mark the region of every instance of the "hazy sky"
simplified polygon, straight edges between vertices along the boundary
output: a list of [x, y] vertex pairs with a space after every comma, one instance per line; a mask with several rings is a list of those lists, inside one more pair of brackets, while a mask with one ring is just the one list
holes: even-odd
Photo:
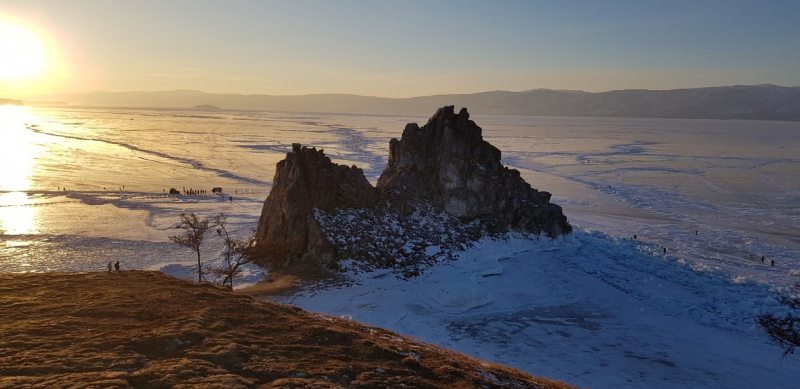
[[[741, 84], [769, 83], [787, 86], [800, 86], [800, 1], [477, 1], [79, 1], [0, 0], [0, 20], [27, 25], [46, 41], [51, 76], [27, 83], [26, 92], [61, 92], [196, 89], [208, 92], [271, 94], [347, 93], [391, 97], [543, 88], [600, 91], [635, 88], [660, 89]], [[20, 93], [21, 83], [0, 79], [0, 96]]]

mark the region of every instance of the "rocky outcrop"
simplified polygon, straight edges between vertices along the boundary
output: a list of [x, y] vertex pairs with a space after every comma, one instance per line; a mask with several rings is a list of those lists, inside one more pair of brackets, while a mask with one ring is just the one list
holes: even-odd
[[336, 260], [350, 259], [356, 262], [355, 267], [368, 266], [401, 268], [406, 276], [418, 275], [421, 267], [451, 258], [458, 252], [470, 247], [473, 242], [488, 234], [484, 225], [477, 219], [469, 223], [427, 203], [419, 203], [402, 201], [400, 207], [340, 209], [332, 213], [317, 211], [316, 219], [334, 249], [334, 256]]
[[362, 170], [355, 166], [349, 167], [332, 163], [330, 159], [324, 155], [324, 151], [305, 147], [295, 143], [291, 152], [286, 154], [286, 158], [278, 163], [273, 181], [273, 187], [264, 204], [256, 233], [258, 251], [263, 255], [257, 260], [266, 267], [286, 266], [302, 263], [313, 263], [325, 265], [332, 265], [334, 259], [333, 247], [321, 229], [315, 217], [315, 209], [331, 212], [339, 208], [370, 207], [375, 203], [375, 190], [366, 179]]
[[394, 139], [390, 140], [390, 152], [387, 166], [378, 181], [378, 187], [408, 193], [419, 199], [426, 200], [455, 216], [468, 219], [481, 218], [495, 231], [507, 229], [538, 233], [544, 232], [551, 237], [572, 231], [560, 207], [549, 203], [550, 193], [534, 189], [521, 178], [519, 171], [505, 167], [501, 163], [501, 151], [482, 139], [482, 129], [471, 120], [465, 107], [456, 115], [453, 106], [441, 108], [421, 129], [416, 123], [408, 124], [403, 132], [401, 140]]
[[463, 249], [483, 235], [514, 230], [555, 237], [570, 232], [571, 228], [560, 207], [550, 203], [550, 193], [534, 189], [522, 179], [518, 171], [504, 167], [500, 162], [502, 152], [482, 139], [482, 130], [470, 118], [465, 108], [455, 115], [453, 106], [441, 108], [421, 129], [416, 123], [407, 125], [400, 140], [391, 139], [389, 161], [375, 188], [371, 186], [361, 169], [334, 164], [322, 151], [295, 144], [284, 160], [278, 163], [271, 193], [265, 202], [256, 233], [257, 263], [270, 268], [306, 264], [335, 267], [340, 259], [354, 259], [382, 266], [410, 266]]

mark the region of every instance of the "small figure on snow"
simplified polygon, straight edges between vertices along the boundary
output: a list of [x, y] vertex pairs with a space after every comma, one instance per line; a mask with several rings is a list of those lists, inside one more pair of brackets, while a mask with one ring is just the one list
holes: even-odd
[[771, 260], [771, 267], [774, 267], [774, 260]]
[[637, 236], [635, 233], [633, 236], [634, 241], [635, 240], [637, 240]]
[[111, 272], [112, 270], [112, 263], [110, 260], [107, 265], [108, 272]]
[[118, 261], [114, 263], [115, 270], [118, 271], [120, 270], [120, 262]]
[[761, 258], [761, 262], [764, 263], [765, 263], [765, 258], [763, 255]]
[[663, 247], [663, 251], [665, 255], [667, 252], [667, 248], [665, 247]]

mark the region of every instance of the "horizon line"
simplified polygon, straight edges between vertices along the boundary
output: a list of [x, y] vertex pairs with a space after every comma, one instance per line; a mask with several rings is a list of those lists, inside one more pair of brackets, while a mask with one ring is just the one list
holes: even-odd
[[294, 94], [290, 95], [259, 93], [245, 94], [237, 92], [207, 92], [197, 89], [152, 90], [153, 91], [137, 90], [116, 91], [104, 90], [94, 90], [83, 92], [62, 92], [38, 94], [26, 95], [30, 96], [73, 95], [95, 93], [159, 93], [182, 92], [195, 92], [205, 94], [221, 95], [258, 96], [285, 97], [328, 96], [349, 96], [399, 100], [430, 97], [460, 95], [472, 95], [497, 92], [512, 93], [525, 93], [539, 91], [570, 92], [578, 92], [592, 94], [597, 94], [624, 91], [651, 91], [655, 92], [664, 91], [719, 88], [740, 87], [767, 86], [783, 88], [800, 88], [800, 85], [793, 86], [789, 86], [766, 83], [760, 84], [740, 84], [667, 89], [655, 89], [637, 88], [615, 89], [597, 92], [593, 92], [576, 89], [566, 89], [538, 88], [515, 91], [497, 89], [493, 90], [468, 93], [444, 93], [406, 97], [392, 97], [368, 95], [362, 95], [351, 93], [338, 93], [334, 92], [320, 93]]

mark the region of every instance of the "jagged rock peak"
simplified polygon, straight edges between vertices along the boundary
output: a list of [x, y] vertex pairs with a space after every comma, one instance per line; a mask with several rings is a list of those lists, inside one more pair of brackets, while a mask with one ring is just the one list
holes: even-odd
[[422, 129], [415, 123], [408, 124], [404, 129], [401, 140], [391, 139], [387, 165], [377, 183], [378, 189], [398, 191], [432, 203], [453, 215], [463, 218], [481, 218], [496, 230], [510, 229], [536, 233], [544, 232], [552, 237], [572, 231], [559, 206], [549, 203], [550, 193], [534, 189], [521, 178], [519, 171], [504, 167], [501, 162], [501, 151], [482, 139], [482, 129], [470, 120], [467, 110], [463, 107], [457, 115], [453, 106], [441, 107]]
[[453, 106], [440, 108], [422, 129], [416, 124], [407, 124], [400, 140], [391, 139], [389, 159], [376, 187], [371, 186], [361, 169], [332, 163], [323, 151], [294, 144], [284, 160], [277, 164], [272, 190], [265, 201], [255, 237], [261, 257], [255, 262], [268, 267], [284, 267], [303, 263], [336, 267], [337, 260], [349, 258], [387, 266], [407, 266], [427, 260], [435, 252], [468, 247], [468, 242], [487, 234], [516, 230], [554, 237], [570, 232], [571, 228], [560, 207], [550, 203], [550, 193], [534, 189], [522, 179], [519, 172], [502, 166], [500, 150], [483, 140], [481, 128], [471, 121], [465, 108], [456, 114]]
[[355, 166], [350, 167], [333, 163], [325, 156], [324, 151], [305, 147], [295, 143], [285, 159], [277, 164], [272, 189], [264, 204], [256, 233], [257, 246], [264, 255], [259, 260], [261, 264], [268, 267], [285, 266], [304, 262], [328, 265], [333, 263], [333, 248], [314, 217], [316, 209], [331, 212], [339, 208], [368, 207], [375, 203], [375, 191], [366, 178], [362, 170]]

